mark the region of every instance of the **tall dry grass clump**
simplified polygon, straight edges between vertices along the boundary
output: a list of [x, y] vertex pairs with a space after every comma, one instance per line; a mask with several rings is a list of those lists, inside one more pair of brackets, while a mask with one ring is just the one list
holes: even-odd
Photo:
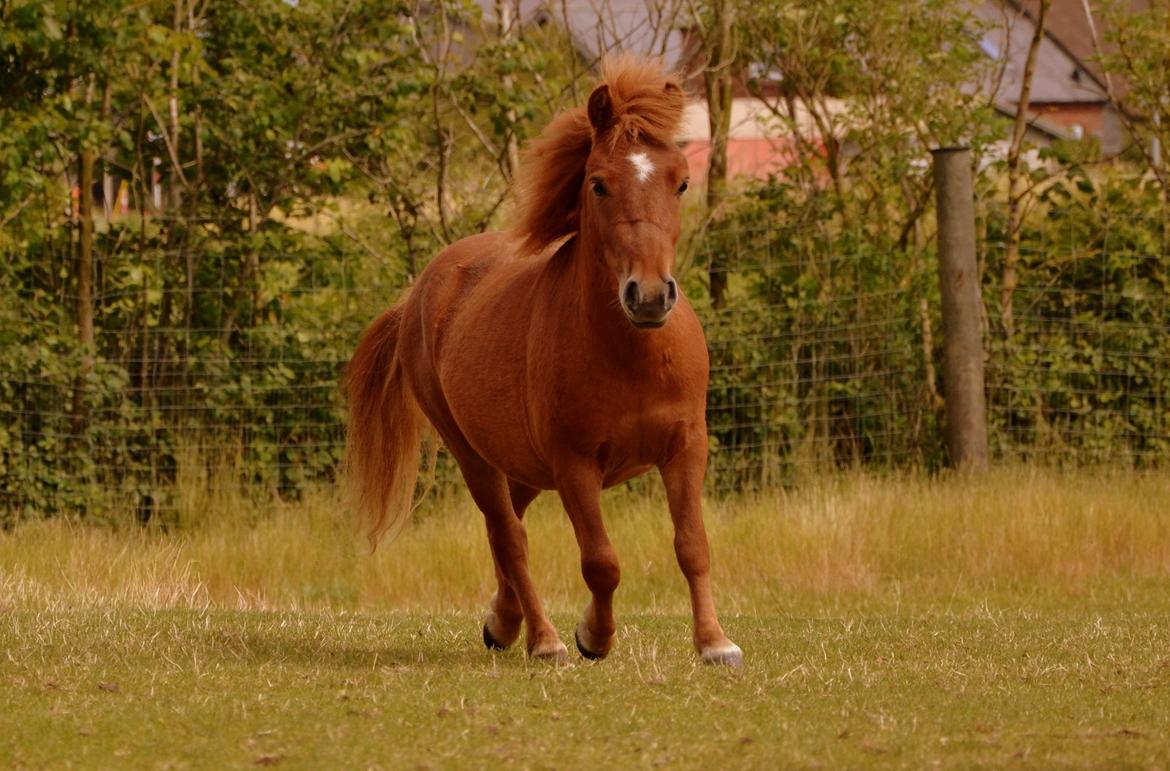
[[769, 577], [765, 582], [779, 591], [804, 592], [874, 591], [890, 583], [929, 585], [945, 591], [950, 586], [1015, 585], [1078, 592], [1096, 583], [1170, 577], [1170, 522], [1161, 503], [1170, 493], [1170, 480], [1163, 474], [1099, 470], [1073, 473], [1017, 468], [996, 471], [983, 477], [855, 476], [820, 480], [801, 490], [729, 504], [715, 523], [716, 537], [735, 560], [718, 568], [725, 581], [752, 574]]
[[[1151, 579], [1170, 579], [1170, 523], [1163, 505], [1170, 497], [1170, 479], [1162, 474], [1114, 471], [1060, 472], [1016, 467], [971, 478], [860, 474], [814, 480], [798, 489], [707, 502], [707, 521], [712, 543], [714, 579], [723, 606], [734, 612], [770, 612], [803, 600], [908, 590], [942, 595], [994, 587], [1071, 594]], [[220, 492], [214, 509], [170, 527], [92, 527], [57, 521], [29, 522], [0, 535], [0, 606], [57, 604], [279, 608], [419, 608], [437, 611], [481, 609], [495, 587], [481, 514], [463, 494], [430, 499], [395, 545], [371, 557], [356, 537], [335, 492], [325, 489], [294, 503], [258, 503]], [[674, 559], [670, 521], [662, 496], [617, 489], [602, 499], [608, 528], [622, 562], [623, 582], [617, 598], [621, 608], [685, 613], [688, 595]], [[552, 609], [577, 612], [588, 596], [578, 573], [579, 558], [570, 527], [554, 495], [542, 495], [526, 516], [534, 580]], [[180, 498], [177, 508], [194, 513], [194, 503]]]

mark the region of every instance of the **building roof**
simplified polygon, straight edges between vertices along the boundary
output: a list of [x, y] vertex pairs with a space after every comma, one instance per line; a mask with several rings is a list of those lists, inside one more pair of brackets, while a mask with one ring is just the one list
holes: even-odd
[[[1013, 113], [1020, 94], [1027, 55], [1035, 29], [1034, 19], [1012, 2], [1001, 3], [994, 0], [987, 0], [976, 7], [973, 13], [987, 25], [979, 44], [984, 52], [999, 65], [1000, 74], [984, 86], [993, 93], [995, 104], [1001, 110]], [[1037, 52], [1030, 99], [1032, 103], [1043, 104], [1077, 103], [1103, 103], [1107, 101], [1105, 86], [1078, 57], [1050, 34], [1046, 34]]]
[[[504, 0], [508, 14], [522, 23], [558, 23], [568, 29], [579, 52], [587, 59], [596, 61], [609, 50], [622, 50], [637, 54], [662, 57], [669, 68], [677, 67], [683, 55], [685, 10], [681, 4], [664, 3], [653, 0]], [[486, 18], [495, 18], [496, 0], [478, 0]]]
[[[1098, 45], [1106, 54], [1117, 50], [1108, 42], [1110, 17], [1108, 10], [1113, 3], [1100, 0], [1052, 0], [1046, 21], [1046, 34], [1072, 57], [1104, 88], [1105, 74], [1098, 60]], [[1037, 19], [1041, 0], [1007, 0], [1031, 20]], [[1147, 10], [1151, 6], [1149, 0], [1125, 0], [1121, 7], [1130, 13], [1139, 13]], [[1122, 81], [1112, 83], [1116, 96], [1123, 96], [1127, 85]], [[1097, 39], [1094, 43], [1094, 33]]]

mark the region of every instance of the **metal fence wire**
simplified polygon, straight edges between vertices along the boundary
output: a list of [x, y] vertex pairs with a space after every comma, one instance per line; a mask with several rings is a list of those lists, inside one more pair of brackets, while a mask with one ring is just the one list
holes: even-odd
[[[1170, 317], [1166, 311], [1170, 285], [1166, 211], [1144, 212], [1103, 206], [1094, 211], [1052, 209], [1025, 234], [1021, 248], [1022, 281], [1015, 293], [1015, 331], [1011, 336], [990, 334], [987, 349], [988, 401], [992, 443], [999, 456], [1060, 462], [1153, 465], [1170, 459], [1170, 428], [1166, 415], [1170, 393]], [[997, 266], [1006, 247], [1002, 241], [988, 240], [984, 245], [984, 264]]]
[[[284, 264], [278, 251], [260, 251], [256, 275], [244, 280], [227, 269], [228, 257], [201, 245], [200, 249], [158, 249], [147, 262], [111, 251], [99, 262], [95, 288], [97, 355], [91, 374], [78, 381], [81, 359], [69, 310], [77, 300], [64, 287], [51, 297], [22, 295], [17, 309], [6, 317], [4, 372], [0, 372], [0, 507], [4, 519], [128, 506], [147, 515], [167, 508], [176, 484], [231, 488], [250, 497], [294, 497], [334, 479], [345, 449], [340, 374], [365, 324], [395, 299], [406, 277], [324, 247], [320, 259]], [[717, 492], [786, 484], [808, 475], [850, 466], [935, 468], [945, 463], [938, 361], [941, 331], [934, 246], [893, 252], [771, 223], [729, 224], [708, 231], [681, 270], [683, 283], [706, 324], [712, 367], [709, 395], [710, 485]], [[1158, 464], [1170, 457], [1170, 334], [1167, 300], [1170, 262], [1164, 217], [1106, 216], [1087, 227], [1081, 214], [1047, 211], [1022, 232], [1020, 284], [1015, 293], [1015, 329], [1007, 336], [997, 322], [1001, 291], [997, 278], [1006, 242], [986, 210], [980, 216], [990, 437], [994, 458], [1066, 463]], [[715, 310], [705, 295], [706, 268], [715, 254], [727, 268], [728, 300]], [[191, 285], [178, 278], [192, 258], [221, 280]], [[457, 473], [448, 461], [439, 472], [452, 481]]]

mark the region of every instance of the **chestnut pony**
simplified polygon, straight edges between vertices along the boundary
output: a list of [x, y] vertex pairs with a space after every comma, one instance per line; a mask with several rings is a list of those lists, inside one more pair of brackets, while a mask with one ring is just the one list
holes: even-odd
[[544, 611], [530, 575], [522, 515], [541, 490], [557, 490], [580, 545], [582, 577], [593, 595], [575, 632], [578, 649], [586, 658], [604, 658], [612, 648], [615, 631], [612, 603], [620, 572], [617, 556], [605, 530], [599, 501], [601, 491], [657, 467], [666, 487], [678, 562], [689, 585], [694, 621], [694, 643], [704, 662], [740, 665], [743, 653], [725, 635], [717, 619], [709, 578], [709, 555], [700, 502], [707, 457], [705, 402], [709, 362], [701, 324], [671, 274], [680, 227], [680, 197], [687, 185], [687, 163], [672, 140], [683, 114], [684, 94], [677, 80], [650, 62], [621, 57], [603, 64], [603, 82], [592, 92], [587, 105], [557, 116], [527, 151], [515, 188], [518, 223], [513, 231], [481, 234], [455, 242], [429, 263], [405, 299], [379, 317], [364, 334], [346, 373], [349, 404], [348, 473], [374, 546], [387, 531], [397, 531], [407, 516], [419, 465], [420, 437], [428, 420], [457, 461], [474, 500], [484, 515], [498, 583], [482, 632], [487, 647], [503, 649], [517, 640], [524, 620], [528, 655], [564, 661], [568, 652]]

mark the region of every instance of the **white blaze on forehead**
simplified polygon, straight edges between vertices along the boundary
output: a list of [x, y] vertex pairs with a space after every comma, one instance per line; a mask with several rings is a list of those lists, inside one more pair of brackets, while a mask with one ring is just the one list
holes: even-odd
[[654, 164], [644, 152], [630, 154], [629, 159], [636, 169], [637, 177], [639, 182], [645, 182], [655, 170]]

